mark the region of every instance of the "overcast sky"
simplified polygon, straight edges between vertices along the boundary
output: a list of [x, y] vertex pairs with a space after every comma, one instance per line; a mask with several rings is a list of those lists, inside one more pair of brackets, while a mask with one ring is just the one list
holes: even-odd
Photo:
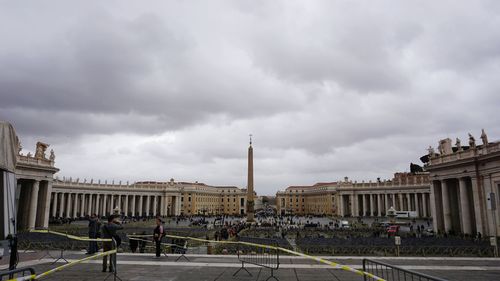
[[500, 1], [266, 1], [0, 1], [0, 119], [13, 123], [23, 143], [24, 153], [33, 152], [36, 141], [48, 142], [55, 151], [59, 176], [129, 181], [146, 180], [166, 181], [170, 179], [246, 187], [248, 134], [254, 134], [255, 190], [261, 195], [271, 194], [290, 185], [307, 185], [323, 181], [335, 181], [347, 176], [357, 181], [390, 178], [394, 172], [408, 171], [410, 161], [417, 164], [429, 145], [437, 146], [438, 139], [460, 137], [465, 145], [469, 131], [479, 140], [481, 128], [485, 129], [491, 141], [500, 140]]

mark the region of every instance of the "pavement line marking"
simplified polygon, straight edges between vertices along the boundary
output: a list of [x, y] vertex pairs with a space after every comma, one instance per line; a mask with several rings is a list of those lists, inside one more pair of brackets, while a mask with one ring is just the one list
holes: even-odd
[[[186, 262], [164, 261], [122, 261], [118, 260], [118, 266], [123, 265], [135, 265], [158, 266], [196, 267], [215, 267], [238, 268], [242, 265], [238, 263], [220, 263], [198, 262]], [[397, 265], [400, 267], [411, 270], [430, 270], [453, 271], [500, 271], [500, 266], [450, 266], [442, 265], [438, 266], [422, 265]], [[329, 265], [315, 264], [280, 264], [280, 268], [299, 269], [341, 269], [339, 268], [333, 268]], [[89, 260], [82, 263], [102, 264], [102, 261], [98, 260]], [[362, 266], [358, 264], [353, 264], [349, 265], [345, 265], [355, 268], [362, 268]], [[256, 265], [246, 264], [245, 267], [256, 268], [261, 268]], [[43, 259], [39, 262], [46, 263], [54, 261], [49, 259]], [[69, 259], [68, 262], [76, 261]]]

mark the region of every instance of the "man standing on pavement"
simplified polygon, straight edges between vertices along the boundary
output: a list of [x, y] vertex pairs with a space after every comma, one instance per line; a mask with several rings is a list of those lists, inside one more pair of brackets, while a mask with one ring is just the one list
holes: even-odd
[[[117, 242], [122, 241], [119, 237], [116, 232], [119, 230], [123, 229], [118, 219], [120, 217], [117, 215], [110, 215], [108, 218], [108, 223], [103, 226], [102, 229], [103, 239], [113, 239]], [[114, 267], [116, 260], [116, 254], [110, 254], [109, 272], [114, 272]], [[103, 242], [103, 251], [105, 252], [109, 251], [113, 249], [113, 242]], [[103, 256], [103, 268], [102, 272], [106, 272], [107, 266], [107, 256]], [[117, 245], [118, 247], [118, 242]]]
[[[92, 214], [90, 218], [89, 219], [88, 230], [89, 238], [94, 239], [99, 238], [100, 234], [100, 230], [101, 224], [99, 220], [96, 215], [97, 214]], [[89, 241], [89, 245], [88, 249], [87, 254], [93, 254], [97, 252], [98, 252], [98, 246], [96, 241]]]

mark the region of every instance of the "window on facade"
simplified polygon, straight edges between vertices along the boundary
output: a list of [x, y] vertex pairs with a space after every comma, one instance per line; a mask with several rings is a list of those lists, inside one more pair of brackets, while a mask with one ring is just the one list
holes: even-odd
[[188, 197], [188, 201], [191, 202], [191, 197]]

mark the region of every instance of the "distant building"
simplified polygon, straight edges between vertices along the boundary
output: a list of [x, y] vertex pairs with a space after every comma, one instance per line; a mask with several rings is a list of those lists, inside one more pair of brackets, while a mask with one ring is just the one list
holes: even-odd
[[413, 211], [417, 217], [430, 217], [430, 191], [428, 173], [396, 173], [393, 179], [388, 181], [363, 182], [359, 183], [350, 181], [346, 178], [342, 181], [326, 183], [320, 183], [310, 186], [291, 186], [282, 191], [277, 192], [276, 201], [278, 214], [309, 215], [324, 215], [346, 217], [377, 216], [385, 216], [386, 211], [392, 206], [399, 211]]
[[424, 168], [430, 173], [431, 185], [431, 204], [434, 218], [433, 223], [434, 229], [443, 232], [474, 234], [480, 232], [484, 235], [496, 236], [500, 235], [500, 211], [498, 207], [500, 200], [500, 142], [488, 142], [486, 134], [482, 131], [482, 145], [477, 145], [473, 136], [469, 134], [469, 146], [462, 146], [458, 138], [454, 147], [450, 139], [440, 140], [437, 153], [429, 146], [429, 154], [421, 159], [427, 163]]

